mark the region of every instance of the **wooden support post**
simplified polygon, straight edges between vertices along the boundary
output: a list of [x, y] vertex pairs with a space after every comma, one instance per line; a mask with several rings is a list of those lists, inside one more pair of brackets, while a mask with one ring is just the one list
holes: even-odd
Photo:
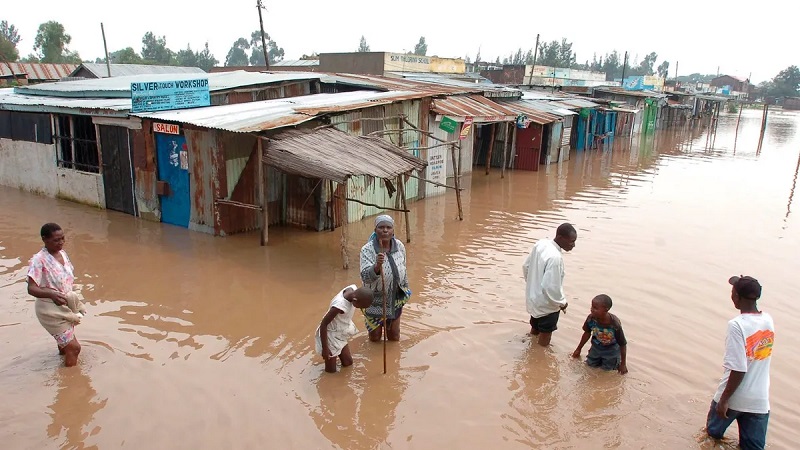
[[[343, 201], [341, 218], [342, 216], [341, 236], [340, 243], [341, 247], [341, 251], [343, 259], [343, 268], [348, 270], [349, 266], [349, 260], [347, 248], [348, 244], [347, 240], [348, 232], [347, 233], [349, 220], [348, 217], [348, 205], [347, 201]], [[348, 181], [346, 178], [343, 187], [344, 196], [348, 195], [347, 194], [347, 189]], [[336, 198], [334, 195], [334, 199]]]
[[268, 169], [264, 160], [265, 153], [263, 139], [258, 137], [258, 161], [257, 170], [259, 197], [260, 205], [262, 209], [262, 224], [260, 240], [260, 245], [265, 246], [268, 242], [269, 211], [268, 204], [267, 179]]
[[[461, 197], [460, 180], [460, 167], [457, 160], [456, 155], [456, 145], [452, 143], [451, 150], [451, 156], [453, 165], [454, 181], [455, 186], [459, 220], [463, 220], [463, 214]], [[460, 156], [460, 143], [458, 144], [459, 152], [459, 158]]]
[[505, 147], [503, 155], [501, 173], [501, 178], [504, 178], [508, 159], [508, 154], [510, 149], [510, 145], [512, 137], [511, 138], [512, 132], [511, 123], [506, 121], [505, 128]]
[[765, 102], [763, 112], [759, 141], [756, 154], [759, 155], [761, 151], [767, 123], [769, 105]]
[[490, 171], [491, 161], [495, 140], [496, 133], [497, 123], [493, 123], [491, 127], [492, 127], [489, 150], [486, 159], [486, 166], [485, 175], [489, 175]]
[[329, 181], [329, 194], [331, 209], [331, 227], [330, 231], [334, 233], [336, 226], [336, 203], [334, 195], [335, 190], [333, 181]]
[[411, 237], [409, 215], [409, 211], [407, 207], [407, 202], [405, 184], [406, 180], [405, 178], [405, 174], [398, 175], [398, 186], [400, 195], [401, 203], [401, 207], [404, 211], [404, 217], [406, 232], [406, 242], [409, 243], [411, 242]]

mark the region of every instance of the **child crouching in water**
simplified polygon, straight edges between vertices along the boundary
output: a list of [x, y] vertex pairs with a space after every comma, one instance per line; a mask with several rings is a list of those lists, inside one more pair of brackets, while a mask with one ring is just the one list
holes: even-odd
[[608, 295], [602, 294], [595, 297], [592, 301], [590, 313], [583, 326], [584, 333], [577, 348], [572, 355], [575, 359], [580, 358], [581, 350], [590, 338], [592, 342], [586, 361], [590, 367], [601, 367], [605, 370], [618, 370], [620, 374], [626, 374], [628, 370], [626, 364], [626, 348], [627, 342], [619, 318], [609, 312], [612, 306], [612, 300]]
[[325, 363], [325, 371], [334, 374], [337, 370], [336, 358], [340, 359], [343, 367], [351, 366], [353, 362], [348, 343], [349, 339], [356, 334], [357, 330], [352, 319], [356, 308], [361, 309], [367, 308], [373, 303], [373, 290], [363, 287], [357, 289], [355, 285], [350, 285], [336, 295], [331, 302], [330, 307], [316, 331], [316, 351], [323, 356]]

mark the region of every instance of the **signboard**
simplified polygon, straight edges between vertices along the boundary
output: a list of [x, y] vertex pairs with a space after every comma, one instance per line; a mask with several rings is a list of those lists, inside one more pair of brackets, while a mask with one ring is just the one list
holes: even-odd
[[154, 122], [153, 125], [153, 131], [157, 133], [162, 133], [166, 134], [179, 135], [180, 133], [179, 125], [175, 124], [170, 124]]
[[210, 106], [210, 95], [208, 78], [184, 80], [149, 82], [135, 82], [131, 84], [132, 113], [148, 112]]
[[448, 117], [444, 116], [439, 124], [439, 128], [449, 133], [455, 133], [459, 124], [454, 120]]
[[384, 60], [384, 71], [405, 72], [430, 72], [431, 62], [431, 57], [409, 54], [385, 53]]
[[[444, 148], [437, 148], [428, 150], [427, 160], [428, 164], [426, 168], [426, 179], [442, 184], [446, 184], [446, 152]], [[440, 195], [445, 193], [445, 188], [431, 184], [426, 183], [426, 196]]]
[[464, 140], [468, 136], [473, 124], [473, 118], [471, 117], [466, 117], [461, 130], [459, 138], [460, 140]]
[[623, 88], [626, 90], [644, 90], [644, 77], [640, 76], [627, 77], [623, 82]]
[[517, 116], [516, 121], [516, 127], [519, 128], [524, 129], [522, 128], [527, 128], [530, 122], [527, 116], [523, 114], [521, 114]]
[[571, 137], [572, 128], [570, 127], [568, 128], [564, 128], [561, 141], [561, 147], [569, 147], [570, 143]]

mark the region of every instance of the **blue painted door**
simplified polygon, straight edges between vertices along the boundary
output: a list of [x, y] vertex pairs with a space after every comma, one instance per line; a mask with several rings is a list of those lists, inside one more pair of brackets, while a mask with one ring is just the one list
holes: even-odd
[[161, 218], [162, 222], [184, 227], [188, 227], [190, 216], [190, 198], [189, 185], [188, 154], [185, 136], [155, 133], [159, 181], [168, 182], [169, 187], [167, 195], [161, 196]]

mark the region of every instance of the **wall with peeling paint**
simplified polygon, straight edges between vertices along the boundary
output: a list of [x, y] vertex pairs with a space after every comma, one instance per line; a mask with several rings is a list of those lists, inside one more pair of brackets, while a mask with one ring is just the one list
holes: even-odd
[[57, 168], [57, 178], [58, 192], [56, 196], [59, 198], [100, 208], [105, 208], [105, 193], [103, 179], [101, 174], [82, 172], [69, 169]]
[[58, 181], [56, 175], [56, 153], [53, 144], [42, 144], [23, 141], [16, 141], [8, 139], [0, 139], [0, 185], [19, 189], [49, 197], [55, 197], [58, 192]]

